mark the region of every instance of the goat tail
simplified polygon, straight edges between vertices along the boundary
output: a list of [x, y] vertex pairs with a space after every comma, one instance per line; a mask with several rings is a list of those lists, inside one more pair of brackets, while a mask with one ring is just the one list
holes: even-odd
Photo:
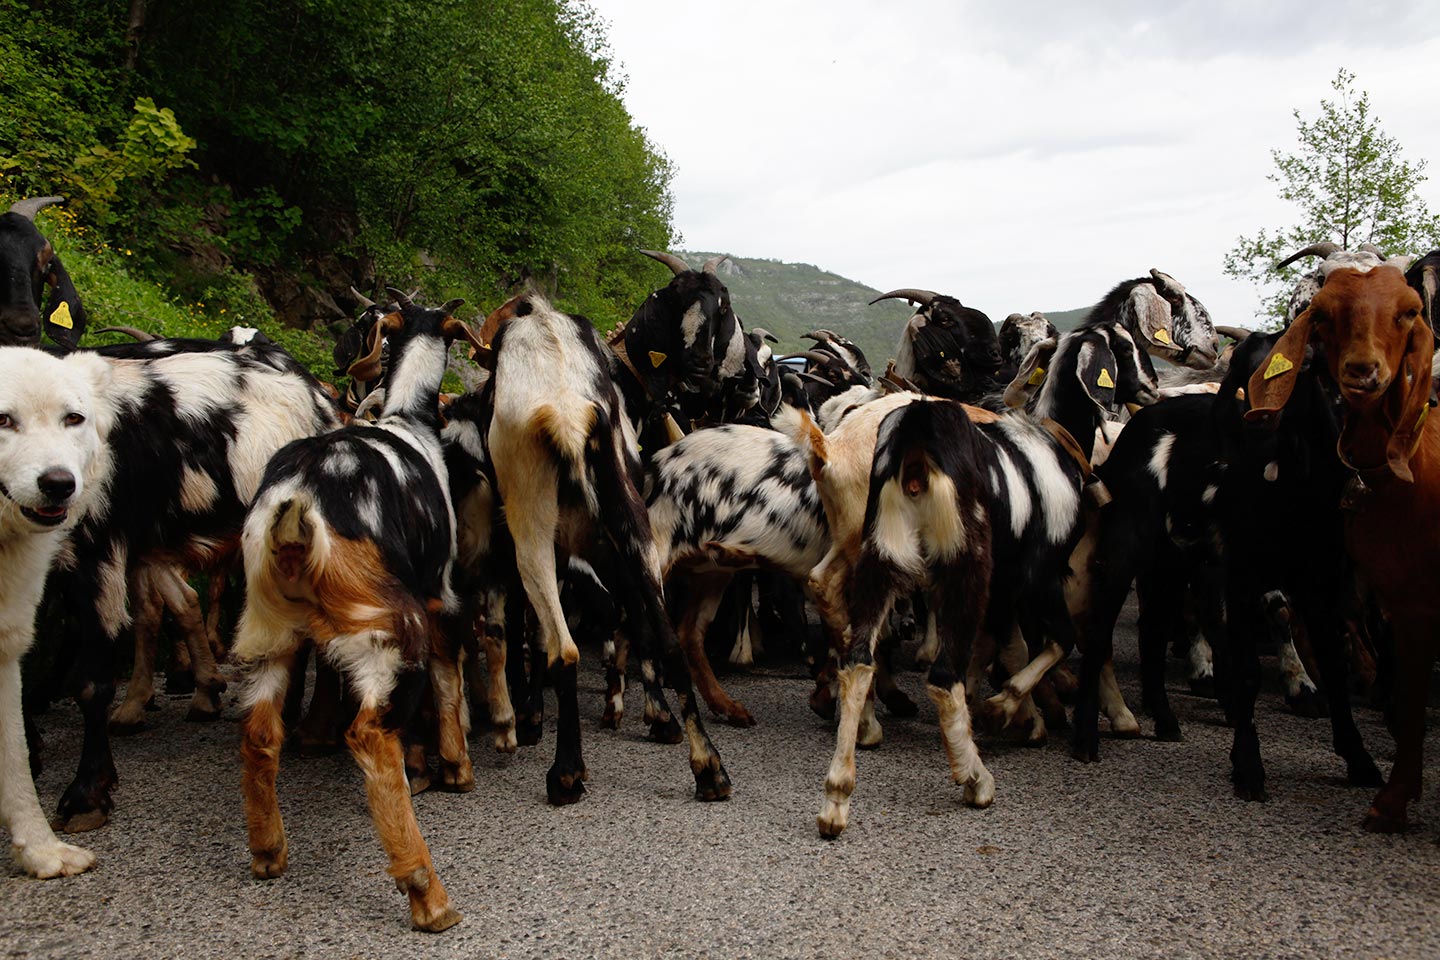
[[928, 560], [948, 560], [967, 548], [968, 531], [954, 480], [942, 465], [947, 462], [946, 449], [958, 425], [962, 430], [970, 425], [936, 421], [964, 418], [943, 404], [917, 403], [896, 409], [881, 422], [871, 474], [866, 519], [866, 539], [882, 554], [904, 568], [919, 572]]
[[232, 658], [241, 663], [274, 656], [276, 643], [288, 642], [303, 621], [302, 611], [314, 602], [316, 587], [330, 563], [333, 545], [330, 530], [308, 490], [292, 488], [284, 492], [272, 489], [261, 494], [247, 516], [241, 540], [246, 580], [245, 606], [236, 629]]
[[549, 404], [539, 405], [530, 416], [530, 434], [545, 437], [565, 460], [573, 464], [583, 463], [585, 447], [599, 418], [599, 409], [593, 402], [584, 402], [577, 410], [563, 411]]

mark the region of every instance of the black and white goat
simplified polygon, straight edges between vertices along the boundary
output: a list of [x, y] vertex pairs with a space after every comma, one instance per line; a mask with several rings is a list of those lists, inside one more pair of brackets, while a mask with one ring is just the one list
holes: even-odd
[[1028, 314], [1011, 313], [1002, 324], [998, 333], [998, 345], [1001, 355], [1002, 365], [995, 378], [1006, 385], [1014, 379], [1029, 353], [1036, 345], [1047, 340], [1058, 340], [1059, 330], [1039, 311]]
[[455, 526], [440, 442], [437, 397], [451, 340], [474, 335], [450, 314], [461, 300], [436, 309], [414, 305], [401, 291], [391, 291], [399, 306], [373, 325], [369, 353], [350, 369], [354, 377], [369, 381], [379, 372], [382, 340], [389, 342], [389, 364], [384, 374], [385, 402], [375, 427], [355, 426], [294, 442], [281, 449], [268, 464], [241, 537], [248, 591], [232, 654], [247, 669], [243, 744], [245, 800], [253, 874], [262, 880], [279, 876], [288, 866], [288, 848], [275, 790], [284, 731], [281, 717], [295, 653], [308, 636], [341, 671], [359, 700], [359, 710], [345, 737], [364, 775], [370, 814], [390, 861], [388, 871], [408, 898], [413, 926], [434, 932], [459, 922], [416, 824], [397, 728], [404, 725], [427, 683], [433, 683], [447, 785], [460, 790], [474, 785], [464, 734], [467, 724], [459, 666], [438, 635], [438, 616], [458, 608], [450, 579], [455, 550]]
[[266, 461], [286, 442], [335, 428], [340, 418], [329, 394], [291, 356], [274, 346], [225, 347], [213, 341], [164, 339], [97, 349], [113, 374], [98, 401], [106, 408], [105, 463], [97, 502], [73, 531], [50, 587], [60, 592], [68, 618], [64, 638], [69, 669], [67, 685], [80, 703], [85, 733], [78, 773], [60, 801], [60, 817], [69, 830], [91, 829], [105, 822], [116, 777], [107, 731], [107, 713], [114, 694], [113, 643], [130, 620], [128, 588], [137, 569], [150, 564], [176, 564], [191, 572], [209, 569], [235, 551], [246, 509], [259, 485]]
[[[825, 782], [826, 799], [816, 821], [822, 837], [835, 837], [845, 829], [856, 778], [854, 752], [875, 669], [874, 654], [879, 632], [897, 595], [924, 589], [936, 616], [941, 647], [927, 677], [927, 691], [939, 711], [941, 734], [954, 780], [963, 787], [966, 803], [983, 808], [994, 800], [994, 779], [981, 761], [971, 735], [963, 676], [971, 645], [985, 612], [991, 577], [991, 531], [986, 482], [986, 444], [960, 404], [914, 397], [900, 400], [879, 420], [872, 457], [866, 457], [866, 507], [852, 559], [828, 566], [818, 585], [823, 614], [834, 620], [837, 600], [844, 594], [846, 614], [840, 682], [840, 716], [836, 748]], [[812, 429], [809, 440], [817, 481], [829, 515], [835, 493], [826, 476], [834, 454], [826, 438]]]
[[[53, 246], [36, 227], [34, 220], [37, 212], [47, 206], [63, 202], [64, 197], [51, 196], [17, 201], [0, 218], [0, 345], [39, 346], [43, 335], [65, 349], [74, 349], [86, 328], [86, 313], [77, 291]], [[42, 295], [47, 286], [51, 292], [42, 309]]]
[[[701, 721], [684, 656], [664, 608], [660, 566], [645, 505], [638, 491], [641, 472], [635, 428], [610, 373], [612, 358], [587, 320], [558, 312], [537, 293], [513, 298], [485, 324], [499, 328], [494, 337], [493, 410], [486, 440], [515, 553], [518, 573], [537, 620], [560, 711], [556, 758], [547, 775], [547, 792], [552, 804], [580, 800], [586, 771], [581, 753], [576, 688], [578, 653], [559, 600], [556, 555], [605, 551], [611, 559], [595, 567], [607, 576], [609, 590], [623, 605], [629, 635], [639, 649], [651, 734], [664, 742], [687, 738], [698, 800], [719, 800], [730, 796], [730, 781]], [[663, 660], [663, 679], [679, 696], [683, 733], [665, 703], [657, 660]], [[710, 273], [676, 277], [704, 284]], [[710, 295], [704, 294], [695, 303], [696, 317]], [[672, 360], [667, 356], [655, 364], [656, 371]]]
[[955, 298], [926, 290], [907, 288], [891, 291], [872, 300], [872, 304], [889, 299], [902, 299], [917, 305], [917, 311], [907, 323], [896, 349], [894, 374], [909, 381], [928, 394], [976, 404], [984, 396], [1004, 385], [994, 379], [1002, 364], [1001, 349], [994, 325], [983, 312], [964, 306]]

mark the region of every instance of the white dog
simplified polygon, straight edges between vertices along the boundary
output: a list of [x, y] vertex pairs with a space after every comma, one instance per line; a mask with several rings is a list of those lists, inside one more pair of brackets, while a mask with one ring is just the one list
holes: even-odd
[[96, 497], [104, 495], [96, 479], [105, 475], [106, 446], [103, 442], [112, 414], [104, 395], [111, 378], [110, 364], [94, 354], [73, 354], [62, 359], [28, 347], [0, 347], [0, 574], [5, 584], [0, 593], [0, 823], [9, 828], [15, 857], [28, 873], [43, 878], [80, 873], [94, 864], [92, 852], [58, 841], [42, 812], [30, 772], [22, 718], [20, 660], [34, 640], [34, 622], [48, 572], [70, 529]]

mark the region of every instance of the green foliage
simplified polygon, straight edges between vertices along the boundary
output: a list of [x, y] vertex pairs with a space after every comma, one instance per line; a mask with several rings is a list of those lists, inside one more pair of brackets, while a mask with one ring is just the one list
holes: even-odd
[[134, 107], [135, 114], [116, 147], [99, 144], [91, 146], [77, 157], [70, 172], [63, 177], [64, 188], [74, 204], [94, 223], [104, 225], [112, 221], [116, 202], [122, 185], [131, 182], [150, 188], [157, 186], [167, 173], [194, 165], [186, 156], [196, 145], [196, 141], [183, 133], [171, 109], [157, 107], [149, 97], [136, 99]]
[[1258, 317], [1283, 318], [1289, 292], [1299, 274], [1312, 267], [1301, 264], [1276, 272], [1272, 265], [1311, 243], [1330, 240], [1350, 250], [1368, 242], [1388, 253], [1423, 253], [1440, 244], [1440, 217], [1431, 214], [1417, 190], [1426, 179], [1424, 159], [1413, 164], [1401, 158], [1401, 145], [1381, 131], [1366, 92], [1355, 93], [1355, 75], [1341, 68], [1331, 85], [1337, 99], [1321, 101], [1320, 116], [1308, 122], [1295, 110], [1299, 150], [1293, 154], [1271, 151], [1277, 170], [1268, 178], [1280, 185], [1280, 197], [1299, 206], [1300, 223], [1279, 230], [1260, 229], [1254, 236], [1238, 238], [1236, 246], [1224, 256], [1225, 274], [1252, 282], [1265, 291]]

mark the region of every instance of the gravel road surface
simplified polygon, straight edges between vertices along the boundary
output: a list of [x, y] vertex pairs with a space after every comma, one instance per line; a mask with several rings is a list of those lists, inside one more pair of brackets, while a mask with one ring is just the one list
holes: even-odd
[[[755, 729], [710, 728], [736, 786], [732, 801], [695, 803], [684, 748], [645, 741], [638, 685], [632, 686], [622, 731], [598, 731], [603, 679], [592, 651], [586, 650], [580, 689], [590, 793], [578, 805], [556, 810], [545, 803], [544, 776], [554, 744], [553, 701], [544, 745], [496, 755], [483, 729], [471, 737], [478, 785], [470, 794], [427, 793], [415, 798], [420, 825], [463, 922], [440, 936], [412, 932], [367, 817], [361, 778], [347, 755], [284, 758], [279, 789], [290, 842], [290, 872], [274, 882], [251, 880], [239, 784], [237, 712], [232, 703], [218, 725], [186, 724], [183, 700], [166, 700], [144, 732], [115, 742], [121, 785], [110, 825], [78, 839], [99, 855], [97, 868], [77, 878], [35, 882], [10, 869], [0, 907], [0, 956], [13, 957], [858, 957], [1344, 957], [1440, 958], [1440, 816], [1433, 735], [1425, 796], [1411, 811], [1417, 826], [1400, 836], [1370, 836], [1358, 828], [1372, 791], [1347, 786], [1325, 722], [1289, 715], [1271, 673], [1258, 713], [1272, 799], [1264, 805], [1234, 800], [1227, 780], [1230, 737], [1215, 703], [1187, 693], [1176, 661], [1170, 687], [1187, 739], [1175, 744], [1143, 740], [1103, 739], [1100, 765], [1074, 763], [1061, 735], [1039, 750], [983, 737], [982, 752], [997, 781], [997, 800], [988, 811], [968, 810], [948, 776], [933, 713], [918, 673], [900, 678], [921, 709], [914, 720], [885, 717], [883, 746], [860, 754], [850, 829], [837, 841], [820, 840], [815, 825], [834, 733], [805, 706], [809, 683], [800, 667], [780, 665], [726, 678], [729, 689], [759, 720]], [[78, 712], [68, 703], [46, 714], [47, 766], [37, 786], [50, 809], [76, 766], [80, 733]], [[1139, 703], [1132, 620], [1116, 643], [1120, 679], [1132, 708]], [[1360, 729], [1384, 771], [1394, 746], [1374, 709], [1358, 707]]]

